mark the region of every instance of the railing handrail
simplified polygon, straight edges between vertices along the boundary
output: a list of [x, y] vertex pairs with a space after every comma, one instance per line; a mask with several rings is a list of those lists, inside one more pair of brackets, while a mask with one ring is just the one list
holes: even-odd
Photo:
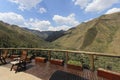
[[38, 50], [51, 51], [64, 52], [68, 52], [68, 54], [71, 53], [86, 54], [89, 55], [95, 55], [102, 56], [115, 57], [120, 57], [120, 54], [118, 54], [106, 53], [92, 52], [84, 51], [72, 50], [68, 50], [54, 49], [50, 49], [36, 48], [0, 48], [1, 49], [14, 50], [14, 49], [17, 50], [24, 50], [22, 49], [27, 50]]

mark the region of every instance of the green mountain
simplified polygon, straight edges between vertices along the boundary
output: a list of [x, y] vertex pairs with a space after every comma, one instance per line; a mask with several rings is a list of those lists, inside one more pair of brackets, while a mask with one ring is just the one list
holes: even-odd
[[66, 32], [64, 36], [61, 37], [52, 43], [54, 43], [58, 45], [63, 47], [61, 48], [68, 49], [82, 50], [89, 51], [100, 52], [104, 52], [111, 53], [120, 54], [119, 51], [120, 53], [120, 12], [116, 12], [118, 13], [109, 14], [100, 16], [99, 18], [96, 18], [90, 21], [81, 23], [81, 24], [76, 27], [71, 29]]
[[45, 41], [38, 36], [32, 33], [31, 32], [19, 27], [15, 25], [11, 25], [3, 22], [1, 20], [0, 23], [0, 47], [48, 47], [49, 43]]
[[41, 38], [45, 40], [46, 41], [51, 42], [62, 36], [63, 36], [65, 31], [62, 30], [58, 31], [42, 31], [34, 30], [26, 28], [22, 28], [33, 33], [37, 35]]
[[50, 42], [54, 41], [60, 37], [62, 37], [64, 35], [65, 31], [61, 30], [59, 31], [55, 31], [48, 35], [48, 36], [45, 40]]
[[37, 35], [41, 38], [45, 40], [48, 36], [52, 34], [54, 31], [43, 31], [35, 30], [26, 28], [22, 28], [33, 33]]

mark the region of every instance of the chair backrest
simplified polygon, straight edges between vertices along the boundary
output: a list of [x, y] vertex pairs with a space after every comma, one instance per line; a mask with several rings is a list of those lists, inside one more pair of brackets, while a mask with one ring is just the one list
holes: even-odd
[[0, 57], [2, 52], [0, 48], [0, 50]]
[[3, 50], [3, 52], [1, 56], [5, 58], [6, 58], [8, 54], [8, 50]]
[[26, 60], [27, 58], [27, 51], [23, 50], [21, 56], [20, 55], [20, 60]]

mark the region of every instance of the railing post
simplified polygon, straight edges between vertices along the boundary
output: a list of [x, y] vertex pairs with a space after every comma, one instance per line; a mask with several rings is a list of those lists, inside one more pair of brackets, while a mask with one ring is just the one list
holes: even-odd
[[93, 72], [95, 68], [94, 63], [94, 55], [89, 55], [90, 63], [90, 68]]
[[65, 52], [66, 56], [65, 63], [66, 65], [68, 61], [68, 52]]
[[52, 60], [51, 59], [51, 51], [48, 51], [48, 61]]

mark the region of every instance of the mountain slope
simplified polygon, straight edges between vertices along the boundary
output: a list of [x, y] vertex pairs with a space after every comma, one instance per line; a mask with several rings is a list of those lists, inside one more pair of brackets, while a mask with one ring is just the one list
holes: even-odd
[[51, 42], [62, 36], [63, 36], [65, 31], [62, 30], [58, 31], [42, 31], [34, 30], [26, 28], [22, 28], [33, 33], [37, 35], [41, 38], [45, 40], [46, 41]]
[[100, 16], [99, 18], [97, 18], [92, 20], [88, 22], [85, 22], [77, 26], [76, 28], [68, 30], [63, 37], [60, 38], [53, 42], [55, 43], [63, 47], [63, 48], [72, 49], [83, 50], [88, 51], [105, 52], [114, 53], [119, 54], [120, 48], [120, 41], [119, 43], [120, 37], [119, 38], [120, 31], [120, 12], [116, 13]]
[[65, 31], [61, 30], [59, 31], [55, 31], [48, 35], [48, 37], [44, 40], [51, 42], [59, 38], [60, 37], [62, 37], [64, 35]]
[[48, 36], [52, 34], [54, 31], [42, 31], [34, 30], [26, 28], [22, 28], [33, 33], [37, 35], [41, 38], [45, 40]]
[[45, 42], [44, 40], [40, 38], [36, 35], [30, 32], [19, 27], [15, 25], [10, 25], [1, 21], [0, 22], [0, 47], [43, 47], [48, 46], [49, 43]]

